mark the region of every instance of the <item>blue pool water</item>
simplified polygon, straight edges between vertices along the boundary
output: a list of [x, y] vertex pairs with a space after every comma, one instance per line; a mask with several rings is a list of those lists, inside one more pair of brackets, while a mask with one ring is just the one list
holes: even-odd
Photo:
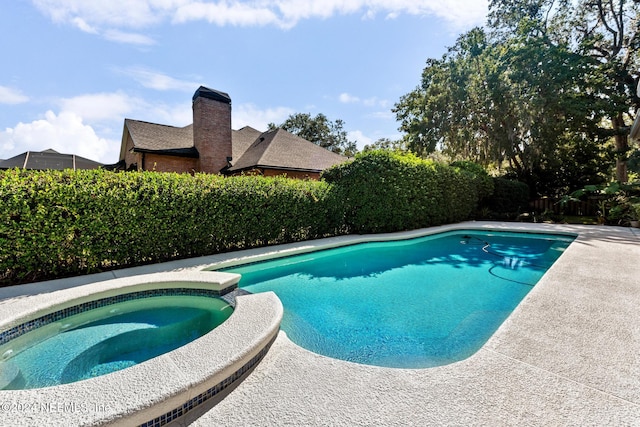
[[475, 231], [456, 231], [404, 241], [366, 243], [223, 269], [243, 275], [239, 286], [251, 292], [274, 291], [282, 301], [285, 311], [281, 327], [295, 343], [314, 352], [335, 358], [366, 364], [390, 367], [417, 368], [437, 366], [461, 360], [475, 353], [489, 338], [575, 237], [518, 233], [483, 233]]
[[207, 333], [226, 320], [234, 310], [224, 300], [201, 296], [173, 295], [130, 300], [94, 309], [65, 318], [60, 321], [38, 328], [0, 346], [0, 376], [4, 384], [0, 384], [0, 389], [30, 389], [69, 383], [106, 374], [132, 366], [177, 348]]

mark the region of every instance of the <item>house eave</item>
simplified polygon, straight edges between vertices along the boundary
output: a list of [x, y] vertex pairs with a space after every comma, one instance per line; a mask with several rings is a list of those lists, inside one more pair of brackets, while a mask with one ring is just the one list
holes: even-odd
[[199, 152], [194, 148], [188, 148], [172, 149], [158, 150], [146, 149], [134, 147], [132, 151], [138, 153], [144, 153], [162, 155], [191, 158], [199, 158]]

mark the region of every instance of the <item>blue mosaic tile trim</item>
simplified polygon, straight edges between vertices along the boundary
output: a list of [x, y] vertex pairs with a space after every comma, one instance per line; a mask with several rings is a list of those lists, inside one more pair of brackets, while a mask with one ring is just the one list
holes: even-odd
[[5, 331], [0, 332], [0, 346], [9, 341], [33, 330], [46, 325], [83, 312], [102, 307], [122, 302], [152, 297], [163, 296], [200, 296], [216, 298], [223, 296], [232, 291], [233, 287], [221, 291], [208, 289], [178, 288], [154, 289], [134, 292], [103, 298], [73, 306], [44, 315], [37, 318], [21, 324]]
[[186, 402], [181, 406], [170, 411], [154, 419], [140, 425], [137, 427], [161, 427], [185, 415], [190, 411], [208, 400], [214, 397], [237, 381], [248, 371], [257, 365], [260, 360], [264, 357], [275, 340], [277, 334], [260, 352], [238, 370], [229, 377], [202, 393]]
[[235, 308], [236, 303], [236, 299], [234, 299], [238, 296], [245, 295], [251, 295], [251, 292], [245, 290], [240, 288], [235, 288], [235, 289], [221, 296], [220, 298], [224, 300], [230, 305], [234, 308]]

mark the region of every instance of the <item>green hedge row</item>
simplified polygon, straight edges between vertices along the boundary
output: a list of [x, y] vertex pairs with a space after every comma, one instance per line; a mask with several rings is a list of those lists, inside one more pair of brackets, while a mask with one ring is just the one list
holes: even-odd
[[328, 205], [329, 185], [323, 182], [253, 177], [223, 178], [219, 176], [157, 173], [115, 173], [104, 171], [37, 171], [9, 170], [0, 173], [0, 283], [9, 284], [102, 271], [106, 269], [144, 264], [256, 246], [289, 242], [337, 234], [340, 215]]
[[228, 178], [202, 174], [195, 175], [147, 172], [137, 173], [115, 173], [101, 170], [83, 171], [32, 171], [16, 170], [0, 171], [0, 285], [6, 285], [97, 272], [110, 269], [205, 255], [238, 249], [290, 242], [348, 233], [372, 233], [406, 230], [469, 219], [478, 207], [479, 200], [487, 196], [491, 180], [481, 169], [469, 164], [445, 165], [384, 151], [375, 151], [357, 156], [355, 160], [325, 171], [322, 182], [245, 176]]
[[357, 156], [355, 161], [339, 165], [324, 172], [323, 177], [326, 181], [334, 185], [334, 192], [344, 205], [344, 223], [349, 232], [362, 233], [390, 232], [424, 227], [460, 221], [468, 219], [477, 207], [483, 181], [463, 168], [452, 167], [427, 160], [423, 160], [411, 155], [395, 153], [388, 151], [373, 151]]

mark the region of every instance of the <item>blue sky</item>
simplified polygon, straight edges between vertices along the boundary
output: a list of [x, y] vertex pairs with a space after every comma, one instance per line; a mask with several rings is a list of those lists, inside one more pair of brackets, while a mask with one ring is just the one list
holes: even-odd
[[53, 149], [107, 163], [117, 162], [124, 119], [129, 118], [178, 126], [192, 123], [191, 96], [200, 85], [227, 92], [232, 100], [232, 125], [235, 130], [247, 125], [265, 131], [269, 122], [280, 123], [293, 113], [325, 114], [331, 120], [342, 119], [351, 139], [361, 147], [382, 137], [399, 138], [398, 125], [391, 110], [396, 101], [417, 86], [427, 58], [439, 58], [461, 33], [485, 22], [487, 0], [95, 0], [10, 0], [0, 6], [0, 43], [3, 61], [0, 71], [0, 158], [5, 159], [29, 150]]

